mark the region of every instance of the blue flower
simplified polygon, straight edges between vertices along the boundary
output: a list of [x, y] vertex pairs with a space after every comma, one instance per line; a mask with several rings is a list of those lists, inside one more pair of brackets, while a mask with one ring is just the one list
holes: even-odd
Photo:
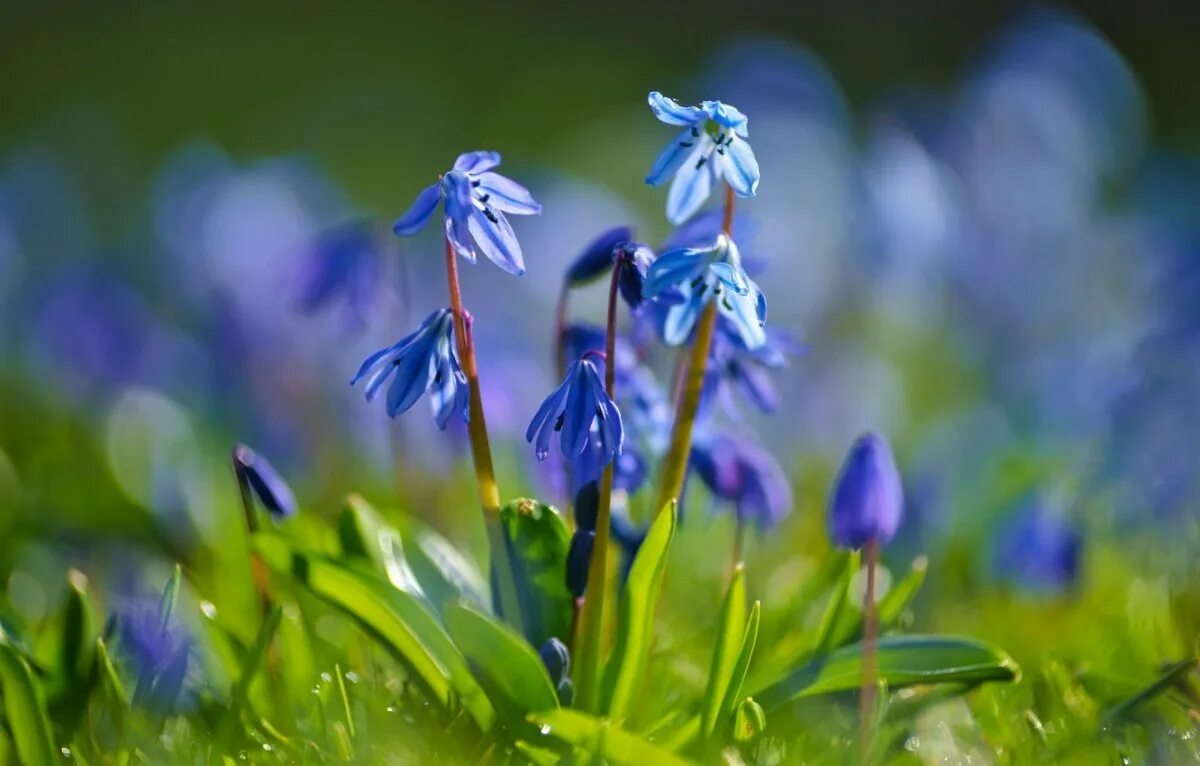
[[116, 615], [118, 655], [125, 661], [138, 679], [134, 702], [154, 711], [165, 712], [179, 707], [189, 664], [193, 641], [175, 614], [164, 620], [159, 600], [147, 594], [131, 600], [120, 607]]
[[576, 529], [570, 542], [567, 559], [565, 577], [568, 590], [576, 598], [583, 596], [586, 589], [588, 574], [592, 551], [594, 544], [595, 532], [591, 530]]
[[674, 225], [683, 222], [705, 202], [717, 181], [724, 180], [739, 197], [754, 197], [759, 181], [759, 168], [752, 149], [745, 140], [748, 134], [746, 116], [735, 108], [718, 101], [704, 101], [700, 107], [685, 107], [653, 90], [648, 98], [651, 109], [661, 122], [685, 128], [660, 154], [646, 179], [647, 184], [658, 186], [674, 175], [667, 202], [667, 217]]
[[547, 459], [551, 437], [558, 432], [561, 453], [570, 460], [581, 455], [591, 446], [595, 449], [595, 459], [601, 468], [622, 452], [624, 435], [620, 411], [607, 394], [594, 364], [587, 358], [580, 358], [571, 364], [561, 385], [543, 403], [534, 416], [526, 432], [526, 440], [535, 444], [535, 454], [539, 460]]
[[476, 151], [460, 154], [451, 170], [441, 176], [438, 182], [422, 190], [412, 205], [393, 225], [393, 231], [400, 236], [410, 236], [418, 232], [430, 218], [440, 201], [444, 201], [445, 233], [459, 255], [474, 263], [476, 259], [476, 246], [490, 260], [505, 271], [515, 275], [524, 274], [525, 268], [521, 248], [504, 214], [531, 215], [541, 213], [541, 206], [532, 197], [528, 190], [506, 177], [491, 171], [501, 162], [499, 152]]
[[717, 500], [731, 503], [740, 522], [753, 523], [762, 530], [768, 530], [776, 526], [792, 509], [792, 492], [785, 473], [770, 454], [751, 441], [725, 434], [699, 435], [692, 447], [690, 466]]
[[720, 233], [712, 246], [703, 249], [681, 248], [664, 253], [649, 267], [643, 287], [643, 296], [647, 298], [661, 297], [661, 301], [668, 304], [662, 328], [664, 342], [673, 346], [682, 344], [687, 340], [708, 301], [716, 300], [719, 314], [728, 321], [746, 348], [753, 350], [763, 346], [767, 339], [764, 327], [766, 316], [766, 299], [762, 292], [743, 270], [737, 245], [730, 238]]
[[860, 436], [851, 449], [838, 477], [830, 506], [830, 523], [833, 540], [841, 547], [859, 549], [873, 540], [885, 545], [895, 536], [903, 515], [903, 493], [899, 473], [887, 441], [877, 434], [870, 433]]
[[349, 317], [358, 328], [365, 324], [365, 313], [373, 302], [377, 288], [380, 269], [378, 248], [375, 235], [370, 226], [363, 222], [353, 222], [327, 230], [315, 239], [302, 266], [297, 304], [302, 313], [314, 314], [341, 294]]
[[995, 565], [999, 573], [1026, 588], [1043, 591], [1056, 591], [1072, 586], [1078, 578], [1083, 541], [1081, 531], [1062, 513], [1047, 507], [1036, 497], [1020, 507], [1012, 517], [1006, 520], [999, 533], [995, 551]]
[[250, 488], [264, 508], [275, 518], [286, 518], [296, 514], [297, 506], [294, 494], [284, 480], [266, 459], [244, 444], [237, 444], [233, 451], [233, 460], [235, 472], [239, 483]]
[[570, 656], [569, 651], [564, 643], [556, 637], [551, 637], [538, 649], [538, 654], [548, 674], [558, 693], [560, 701], [564, 704], [569, 704], [573, 695], [573, 687], [570, 675]]
[[571, 265], [566, 274], [566, 284], [571, 287], [579, 287], [611, 272], [615, 264], [619, 264], [621, 268], [618, 278], [618, 285], [622, 296], [630, 307], [636, 309], [642, 300], [642, 288], [646, 273], [654, 259], [654, 253], [647, 245], [631, 241], [632, 231], [627, 227], [617, 227], [603, 233], [590, 243]]
[[464, 422], [468, 421], [469, 405], [467, 381], [459, 365], [453, 339], [453, 315], [450, 309], [442, 308], [430, 314], [416, 331], [396, 343], [373, 354], [364, 361], [350, 385], [366, 377], [365, 397], [369, 402], [388, 379], [392, 379], [387, 396], [387, 414], [393, 417], [408, 410], [422, 394], [429, 392], [435, 421], [442, 430], [453, 414], [458, 413]]
[[770, 371], [787, 366], [787, 347], [794, 345], [785, 340], [781, 342], [777, 332], [768, 331], [766, 343], [755, 350], [746, 349], [736, 329], [725, 321], [720, 321], [713, 337], [701, 400], [701, 411], [708, 411], [717, 400], [721, 399], [734, 416], [738, 415], [729, 394], [736, 394], [763, 412], [769, 413], [778, 410], [779, 398]]

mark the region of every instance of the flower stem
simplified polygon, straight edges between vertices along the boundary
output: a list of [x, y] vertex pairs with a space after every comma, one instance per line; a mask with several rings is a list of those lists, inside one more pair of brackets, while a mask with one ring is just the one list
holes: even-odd
[[509, 546], [499, 518], [500, 497], [493, 465], [479, 382], [473, 337], [467, 315], [463, 307], [457, 267], [457, 256], [448, 236], [445, 241], [445, 256], [449, 293], [453, 315], [455, 339], [461, 367], [468, 384], [469, 402], [468, 432], [479, 496], [489, 541], [500, 611], [505, 619], [520, 629], [523, 623], [509, 552]]
[[[704, 375], [717, 318], [717, 303], [710, 300], [706, 305], [697, 324], [696, 335], [688, 357], [687, 370], [681, 395], [677, 403], [668, 453], [664, 461], [654, 511], [655, 517], [673, 500], [677, 499], [681, 493], [691, 448], [692, 434], [704, 381]], [[734, 197], [732, 188], [727, 185], [723, 221], [723, 232], [730, 237], [733, 223]]]
[[875, 597], [875, 578], [879, 555], [879, 545], [877, 540], [871, 539], [865, 547], [865, 557], [867, 572], [863, 608], [862, 664], [863, 668], [862, 685], [860, 693], [860, 763], [868, 764], [875, 704], [876, 682], [875, 662], [878, 627]]
[[565, 376], [566, 364], [565, 334], [567, 322], [568, 299], [570, 287], [564, 282], [556, 304], [554, 326], [554, 356], [555, 382], [560, 380]]
[[[588, 585], [580, 618], [580, 672], [577, 685], [579, 694], [577, 704], [582, 710], [595, 712], [598, 706], [598, 691], [602, 659], [603, 617], [608, 575], [609, 548], [611, 529], [611, 506], [615, 457], [605, 467], [601, 480], [594, 540], [587, 581]], [[614, 264], [609, 293], [606, 331], [605, 392], [610, 399], [615, 398], [615, 375], [616, 361], [615, 348], [617, 324], [617, 304], [619, 281], [624, 256], [619, 256]]]
[[239, 491], [240, 502], [243, 510], [250, 556], [250, 564], [253, 583], [258, 594], [263, 615], [267, 614], [271, 606], [271, 602], [268, 571], [265, 564], [254, 550], [254, 536], [259, 530], [252, 492], [248, 481], [238, 469], [238, 454], [236, 446], [233, 452], [233, 468]]

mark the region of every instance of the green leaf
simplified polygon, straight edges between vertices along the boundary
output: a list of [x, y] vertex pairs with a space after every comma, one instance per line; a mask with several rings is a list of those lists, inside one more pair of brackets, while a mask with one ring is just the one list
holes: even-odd
[[463, 602], [452, 602], [446, 606], [444, 617], [448, 633], [474, 669], [480, 682], [497, 704], [502, 704], [513, 720], [524, 721], [529, 713], [548, 710], [558, 707], [557, 694], [544, 666], [536, 652], [512, 629]]
[[[1007, 681], [1016, 678], [1018, 668], [1011, 658], [1000, 649], [973, 639], [943, 636], [895, 636], [881, 638], [877, 643], [876, 666], [879, 680], [892, 687], [920, 684], [947, 683], [976, 684], [988, 681]], [[861, 646], [853, 643], [816, 659], [792, 672], [788, 677], [753, 696], [768, 712], [795, 699], [860, 688], [862, 681]]]
[[176, 564], [161, 596], [159, 607], [159, 621], [158, 626], [160, 631], [166, 630], [169, 624], [178, 600], [182, 579], [182, 572], [180, 564]]
[[424, 602], [415, 596], [392, 586], [371, 574], [354, 570], [321, 554], [296, 551], [280, 538], [268, 533], [259, 533], [254, 536], [254, 549], [272, 569], [292, 577], [309, 591], [357, 621], [409, 668], [436, 700], [449, 708], [455, 697], [483, 730], [489, 730], [494, 720], [494, 710], [473, 676], [467, 663]]
[[709, 739], [714, 732], [739, 655], [746, 626], [746, 592], [744, 566], [739, 563], [735, 569], [721, 607], [712, 659], [701, 708], [702, 735]]
[[514, 583], [521, 610], [526, 638], [536, 647], [552, 637], [569, 641], [573, 598], [566, 586], [565, 574], [570, 535], [562, 519], [555, 508], [531, 499], [521, 498], [506, 504], [500, 510], [500, 523], [510, 549]]
[[344, 508], [338, 519], [338, 537], [343, 556], [348, 559], [363, 559], [369, 562], [375, 572], [403, 591], [424, 597], [422, 590], [408, 564], [399, 532], [385, 522], [375, 509], [360, 496], [352, 494], [346, 498]]
[[51, 694], [50, 709], [68, 739], [73, 735], [94, 687], [95, 643], [98, 634], [96, 617], [87, 593], [87, 579], [78, 570], [71, 570], [68, 575], [68, 586], [58, 633], [57, 661], [54, 690]]
[[434, 530], [413, 519], [404, 519], [400, 527], [408, 564], [431, 604], [440, 611], [445, 603], [463, 598], [491, 614], [492, 606], [488, 583], [478, 567], [471, 559], [463, 555], [451, 542]]
[[618, 728], [607, 720], [594, 717], [574, 710], [559, 709], [554, 711], [530, 715], [529, 720], [541, 727], [543, 733], [585, 750], [596, 758], [617, 766], [687, 766], [690, 762], [670, 751], [653, 744], [636, 735]]
[[841, 572], [836, 581], [820, 621], [809, 656], [819, 656], [827, 653], [838, 645], [835, 641], [837, 625], [845, 609], [850, 586], [854, 575], [859, 569], [861, 557], [858, 551], [846, 553]]
[[721, 708], [721, 720], [727, 720], [732, 716], [742, 697], [741, 693], [752, 657], [756, 646], [761, 612], [761, 602], [756, 601], [752, 607], [741, 641], [736, 663], [731, 674], [729, 683]]
[[1198, 666], [1198, 658], [1188, 658], [1173, 665], [1155, 681], [1106, 711], [1101, 720], [1107, 725], [1126, 716], [1142, 705], [1156, 698], [1176, 685]]
[[58, 755], [53, 745], [50, 724], [43, 699], [29, 667], [14, 648], [7, 644], [0, 644], [0, 689], [3, 693], [4, 711], [20, 762], [25, 766], [50, 766], [57, 762]]
[[[926, 557], [920, 556], [914, 560], [908, 573], [898, 581], [877, 601], [877, 615], [880, 632], [885, 631], [897, 621], [915, 598], [923, 584], [927, 573], [928, 561]], [[861, 604], [848, 604], [841, 611], [829, 644], [830, 648], [840, 646], [854, 639], [862, 628], [862, 613]]]
[[224, 713], [221, 732], [218, 737], [219, 741], [227, 743], [234, 730], [239, 725], [242, 711], [246, 706], [249, 696], [250, 688], [255, 676], [265, 660], [267, 652], [278, 628], [282, 614], [282, 608], [277, 604], [273, 604], [267, 615], [253, 645], [247, 655], [243, 664], [242, 671], [231, 693], [231, 700]]
[[620, 618], [617, 640], [606, 667], [604, 685], [607, 695], [609, 717], [620, 721], [626, 717], [639, 685], [644, 681], [653, 635], [653, 623], [671, 541], [677, 525], [677, 509], [673, 504], [655, 518], [631, 568], [620, 604]]

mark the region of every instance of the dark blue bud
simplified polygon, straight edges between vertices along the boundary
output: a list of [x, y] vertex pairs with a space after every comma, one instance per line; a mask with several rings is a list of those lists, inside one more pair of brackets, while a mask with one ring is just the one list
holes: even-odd
[[612, 268], [615, 248], [630, 239], [632, 232], [629, 227], [621, 226], [605, 231], [588, 244], [567, 270], [565, 280], [568, 286], [577, 287], [585, 284], [605, 274]]
[[1078, 579], [1083, 540], [1079, 527], [1061, 511], [1048, 507], [1036, 498], [1029, 501], [1003, 522], [996, 536], [994, 558], [998, 574], [1026, 589], [1045, 592], [1055, 592], [1072, 586]]
[[566, 572], [566, 582], [568, 589], [574, 597], [578, 598], [583, 595], [587, 584], [587, 579], [595, 533], [587, 530], [576, 530], [572, 538], [568, 553]]
[[860, 549], [873, 539], [884, 545], [894, 537], [901, 521], [903, 512], [903, 495], [900, 477], [887, 441], [877, 434], [868, 433], [859, 437], [851, 449], [838, 477], [830, 507], [830, 527], [834, 543], [846, 548]]
[[573, 683], [570, 678], [564, 678], [557, 684], [557, 693], [561, 704], [565, 706], [569, 706], [573, 703], [574, 695]]
[[597, 481], [589, 481], [580, 488], [575, 497], [574, 506], [574, 516], [577, 528], [590, 531], [595, 531], [598, 512], [599, 498], [599, 486]]
[[619, 254], [622, 260], [618, 281], [618, 286], [622, 296], [631, 309], [635, 309], [640, 305], [642, 298], [642, 290], [647, 271], [654, 259], [653, 253], [647, 246], [636, 243], [627, 243], [620, 246]]
[[568, 677], [570, 666], [570, 658], [569, 651], [564, 643], [556, 637], [550, 637], [539, 649], [538, 654], [548, 673], [553, 683], [557, 686]]
[[297, 507], [294, 495], [283, 479], [267, 460], [246, 445], [238, 444], [233, 451], [233, 462], [236, 475], [240, 485], [249, 487], [262, 505], [275, 518], [286, 518], [295, 514]]

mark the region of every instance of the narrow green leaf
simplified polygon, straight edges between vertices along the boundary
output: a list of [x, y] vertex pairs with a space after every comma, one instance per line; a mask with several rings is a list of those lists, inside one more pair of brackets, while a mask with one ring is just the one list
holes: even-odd
[[230, 702], [224, 713], [221, 732], [217, 738], [222, 742], [228, 742], [233, 732], [240, 724], [241, 714], [248, 701], [251, 684], [263, 663], [281, 620], [282, 610], [278, 604], [273, 604], [265, 618], [253, 645], [247, 654], [239, 678], [232, 690]]
[[537, 654], [524, 639], [509, 627], [490, 617], [463, 602], [452, 602], [446, 606], [444, 617], [447, 630], [458, 648], [463, 652], [484, 688], [498, 705], [502, 704], [513, 720], [524, 721], [529, 713], [548, 710], [558, 707], [557, 694], [544, 666]]
[[842, 570], [835, 583], [815, 635], [810, 656], [824, 655], [837, 646], [834, 641], [836, 628], [846, 605], [848, 592], [854, 575], [859, 569], [861, 557], [859, 551], [853, 551], [846, 554]]
[[402, 662], [406, 664], [440, 704], [450, 706], [455, 697], [483, 730], [489, 730], [494, 720], [494, 709], [471, 673], [466, 661], [425, 603], [416, 596], [394, 587], [370, 574], [356, 571], [321, 554], [295, 551], [282, 539], [268, 533], [260, 533], [254, 536], [255, 550], [272, 569], [290, 576], [314, 594], [354, 619], [371, 633]]
[[169, 624], [178, 600], [182, 579], [182, 572], [180, 564], [176, 564], [171, 576], [163, 590], [159, 606], [159, 631], [166, 630]]
[[68, 586], [58, 633], [57, 661], [53, 690], [50, 694], [50, 709], [55, 720], [69, 739], [72, 735], [86, 707], [94, 686], [95, 642], [98, 634], [96, 617], [87, 593], [87, 580], [81, 572], [72, 569], [68, 575]]
[[301, 699], [312, 688], [317, 672], [308, 630], [305, 624], [301, 610], [295, 602], [282, 600], [281, 605], [283, 612], [278, 631], [279, 664], [288, 693], [295, 699]]
[[4, 710], [19, 759], [24, 766], [49, 766], [57, 762], [57, 753], [54, 747], [45, 705], [30, 668], [15, 650], [7, 644], [0, 644], [0, 688], [3, 694]]
[[1198, 664], [1198, 658], [1188, 658], [1173, 665], [1156, 680], [1137, 692], [1106, 711], [1101, 720], [1107, 725], [1126, 716], [1142, 705], [1156, 698], [1173, 687], [1195, 669]]
[[478, 566], [469, 558], [465, 556], [448, 540], [436, 531], [413, 519], [404, 519], [400, 526], [401, 536], [405, 545], [405, 553], [410, 568], [428, 599], [439, 612], [445, 603], [463, 598], [489, 613], [493, 611], [488, 583]]
[[744, 566], [739, 563], [735, 569], [723, 601], [718, 621], [716, 640], [701, 708], [702, 735], [706, 738], [713, 736], [740, 652], [743, 636], [746, 630], [746, 592]]
[[[898, 581], [894, 583], [877, 603], [877, 615], [880, 631], [884, 631], [894, 625], [915, 598], [923, 584], [927, 573], [928, 561], [926, 557], [920, 556], [914, 560], [908, 573]], [[862, 613], [861, 604], [848, 604], [842, 609], [829, 643], [829, 648], [840, 646], [854, 639], [862, 628]]]
[[761, 611], [761, 602], [757, 601], [753, 605], [741, 641], [737, 661], [731, 674], [729, 684], [721, 708], [721, 720], [728, 720], [733, 714], [735, 709], [742, 701], [742, 689], [757, 642]]
[[688, 766], [689, 761], [632, 733], [622, 730], [607, 720], [594, 717], [568, 708], [530, 715], [530, 721], [538, 725], [544, 734], [585, 750], [596, 758], [617, 766]]
[[652, 524], [631, 568], [620, 604], [620, 619], [616, 644], [607, 664], [603, 687], [607, 693], [609, 717], [620, 721], [626, 717], [639, 685], [644, 681], [653, 637], [653, 624], [670, 546], [677, 525], [677, 509], [673, 504], [659, 515]]
[[399, 532], [388, 524], [370, 504], [359, 495], [351, 494], [346, 498], [344, 508], [338, 519], [338, 537], [343, 557], [350, 559], [363, 559], [369, 562], [373, 570], [403, 591], [424, 597], [424, 594], [408, 564]]
[[[895, 636], [881, 638], [877, 644], [876, 665], [879, 680], [893, 688], [917, 684], [948, 683], [976, 684], [988, 681], [1007, 681], [1015, 678], [1018, 670], [1012, 659], [1000, 649], [972, 639], [946, 636]], [[768, 712], [794, 699], [859, 688], [862, 681], [861, 648], [860, 644], [852, 644], [815, 659], [792, 672], [788, 677], [753, 696]]]
[[539, 646], [552, 636], [568, 642], [571, 621], [572, 597], [566, 586], [564, 575], [570, 537], [565, 524], [557, 511], [550, 506], [528, 498], [520, 498], [500, 508], [500, 522], [510, 547], [514, 582], [524, 621], [525, 636], [533, 646]]

